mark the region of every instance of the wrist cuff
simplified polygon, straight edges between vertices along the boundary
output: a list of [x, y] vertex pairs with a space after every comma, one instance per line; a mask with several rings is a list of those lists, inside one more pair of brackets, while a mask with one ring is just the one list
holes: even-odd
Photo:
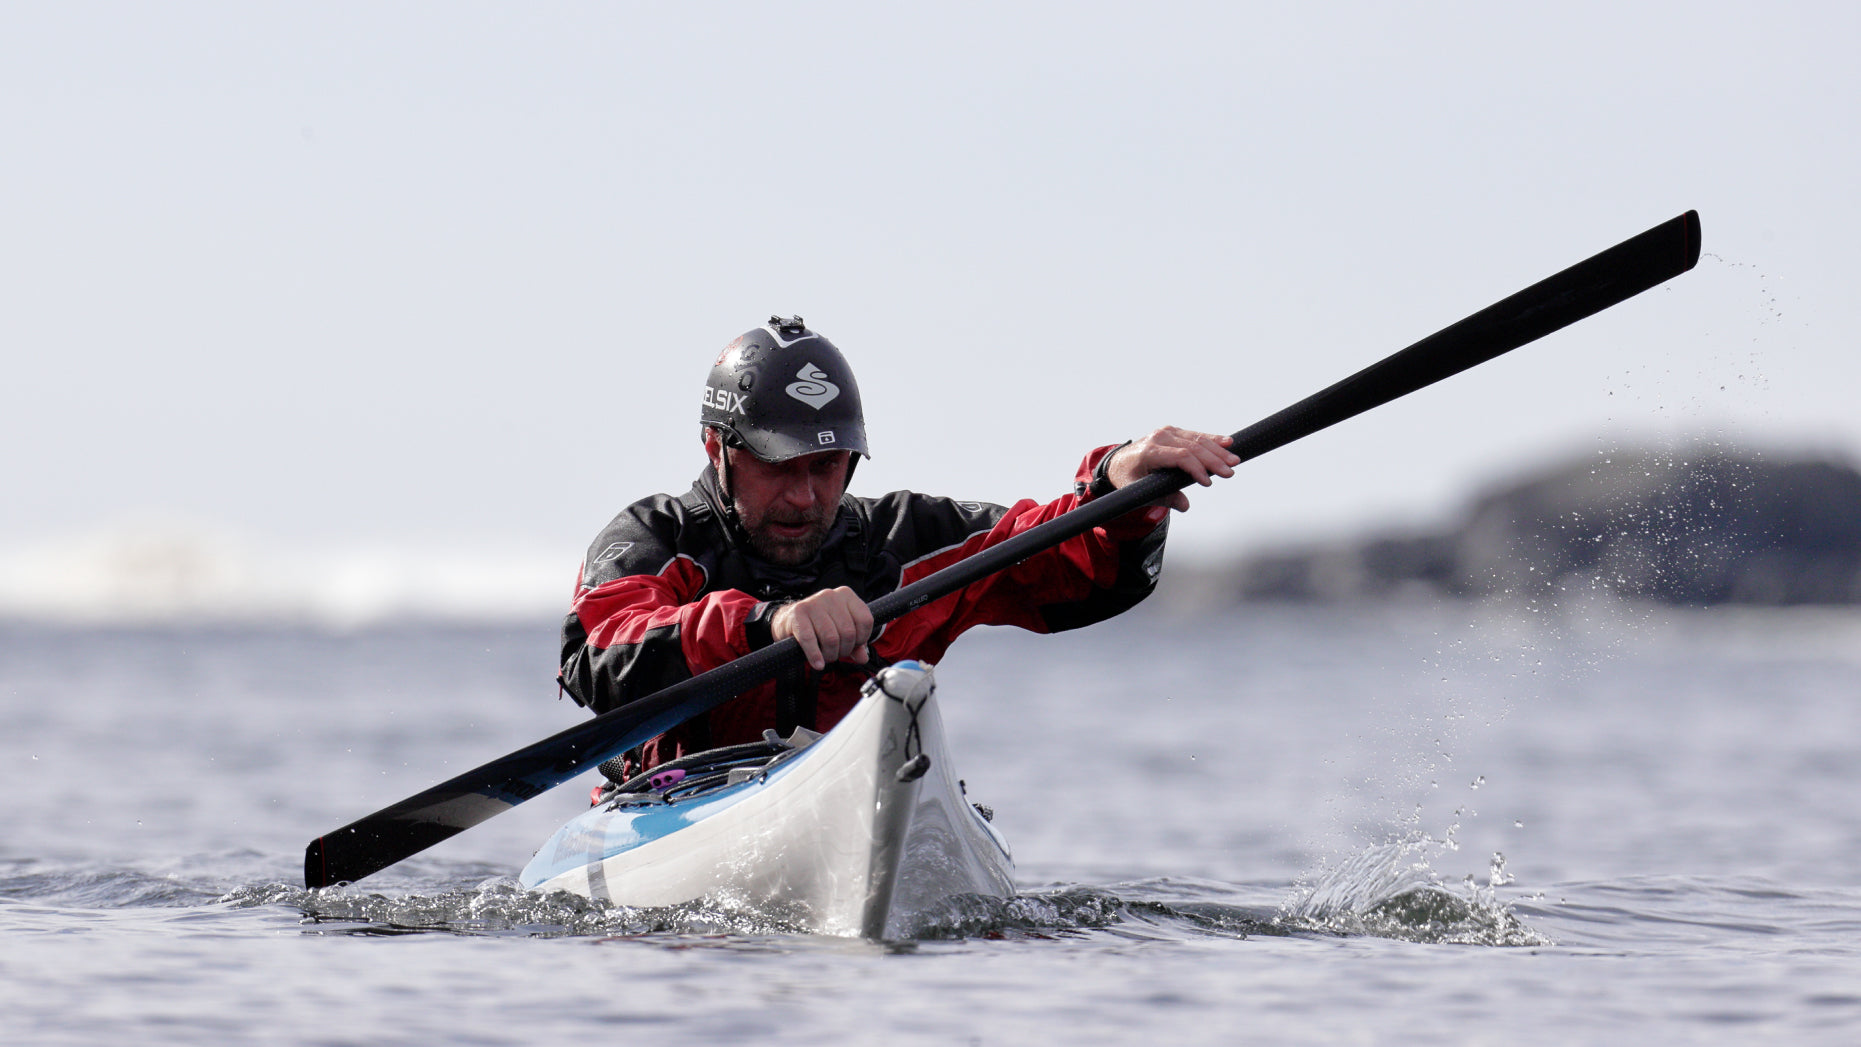
[[1094, 469], [1091, 482], [1084, 493], [1087, 500], [1101, 497], [1116, 489], [1109, 476], [1109, 464], [1118, 452], [1132, 443], [1128, 440], [1106, 453], [1099, 461]]
[[770, 646], [772, 642], [772, 617], [783, 603], [766, 601], [756, 604], [744, 625], [746, 641], [750, 651], [755, 651]]

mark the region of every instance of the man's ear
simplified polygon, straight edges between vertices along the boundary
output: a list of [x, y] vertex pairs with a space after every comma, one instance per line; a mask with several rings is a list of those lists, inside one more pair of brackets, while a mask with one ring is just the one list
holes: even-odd
[[724, 451], [723, 444], [716, 429], [704, 428], [701, 432], [701, 438], [712, 466], [721, 472], [723, 467], [722, 458]]

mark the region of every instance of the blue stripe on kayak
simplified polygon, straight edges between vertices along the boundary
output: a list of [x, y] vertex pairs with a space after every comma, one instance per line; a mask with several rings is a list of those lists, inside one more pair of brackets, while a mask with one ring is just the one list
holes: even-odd
[[785, 775], [812, 753], [804, 753], [783, 762], [765, 778], [757, 778], [669, 805], [658, 805], [609, 810], [607, 805], [589, 809], [568, 822], [542, 846], [518, 877], [523, 887], [532, 888], [569, 871], [597, 864], [605, 859], [665, 837], [737, 804]]

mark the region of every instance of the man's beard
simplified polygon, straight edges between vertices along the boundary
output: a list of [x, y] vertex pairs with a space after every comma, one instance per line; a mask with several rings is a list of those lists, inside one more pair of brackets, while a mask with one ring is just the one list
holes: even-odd
[[[791, 510], [778, 515], [767, 513], [754, 517], [739, 503], [734, 503], [739, 519], [754, 551], [766, 560], [785, 566], [796, 566], [807, 562], [817, 554], [833, 524], [838, 503], [820, 502], [810, 509], [798, 513]], [[805, 534], [790, 536], [774, 534], [770, 527], [771, 523], [787, 525], [807, 524], [809, 529]]]

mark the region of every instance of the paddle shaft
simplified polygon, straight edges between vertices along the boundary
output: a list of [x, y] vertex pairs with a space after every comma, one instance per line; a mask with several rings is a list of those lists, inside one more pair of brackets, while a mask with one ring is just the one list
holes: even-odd
[[[612, 710], [433, 787], [313, 841], [306, 850], [305, 885], [315, 888], [358, 879], [392, 865], [573, 777], [803, 663], [800, 646], [791, 638]], [[1684, 273], [1696, 264], [1700, 247], [1699, 217], [1691, 210], [1465, 318], [1387, 358], [1234, 434], [1231, 448], [1244, 462], [1510, 351]], [[1187, 474], [1173, 470], [1152, 474], [871, 602], [876, 627], [1190, 484]]]

